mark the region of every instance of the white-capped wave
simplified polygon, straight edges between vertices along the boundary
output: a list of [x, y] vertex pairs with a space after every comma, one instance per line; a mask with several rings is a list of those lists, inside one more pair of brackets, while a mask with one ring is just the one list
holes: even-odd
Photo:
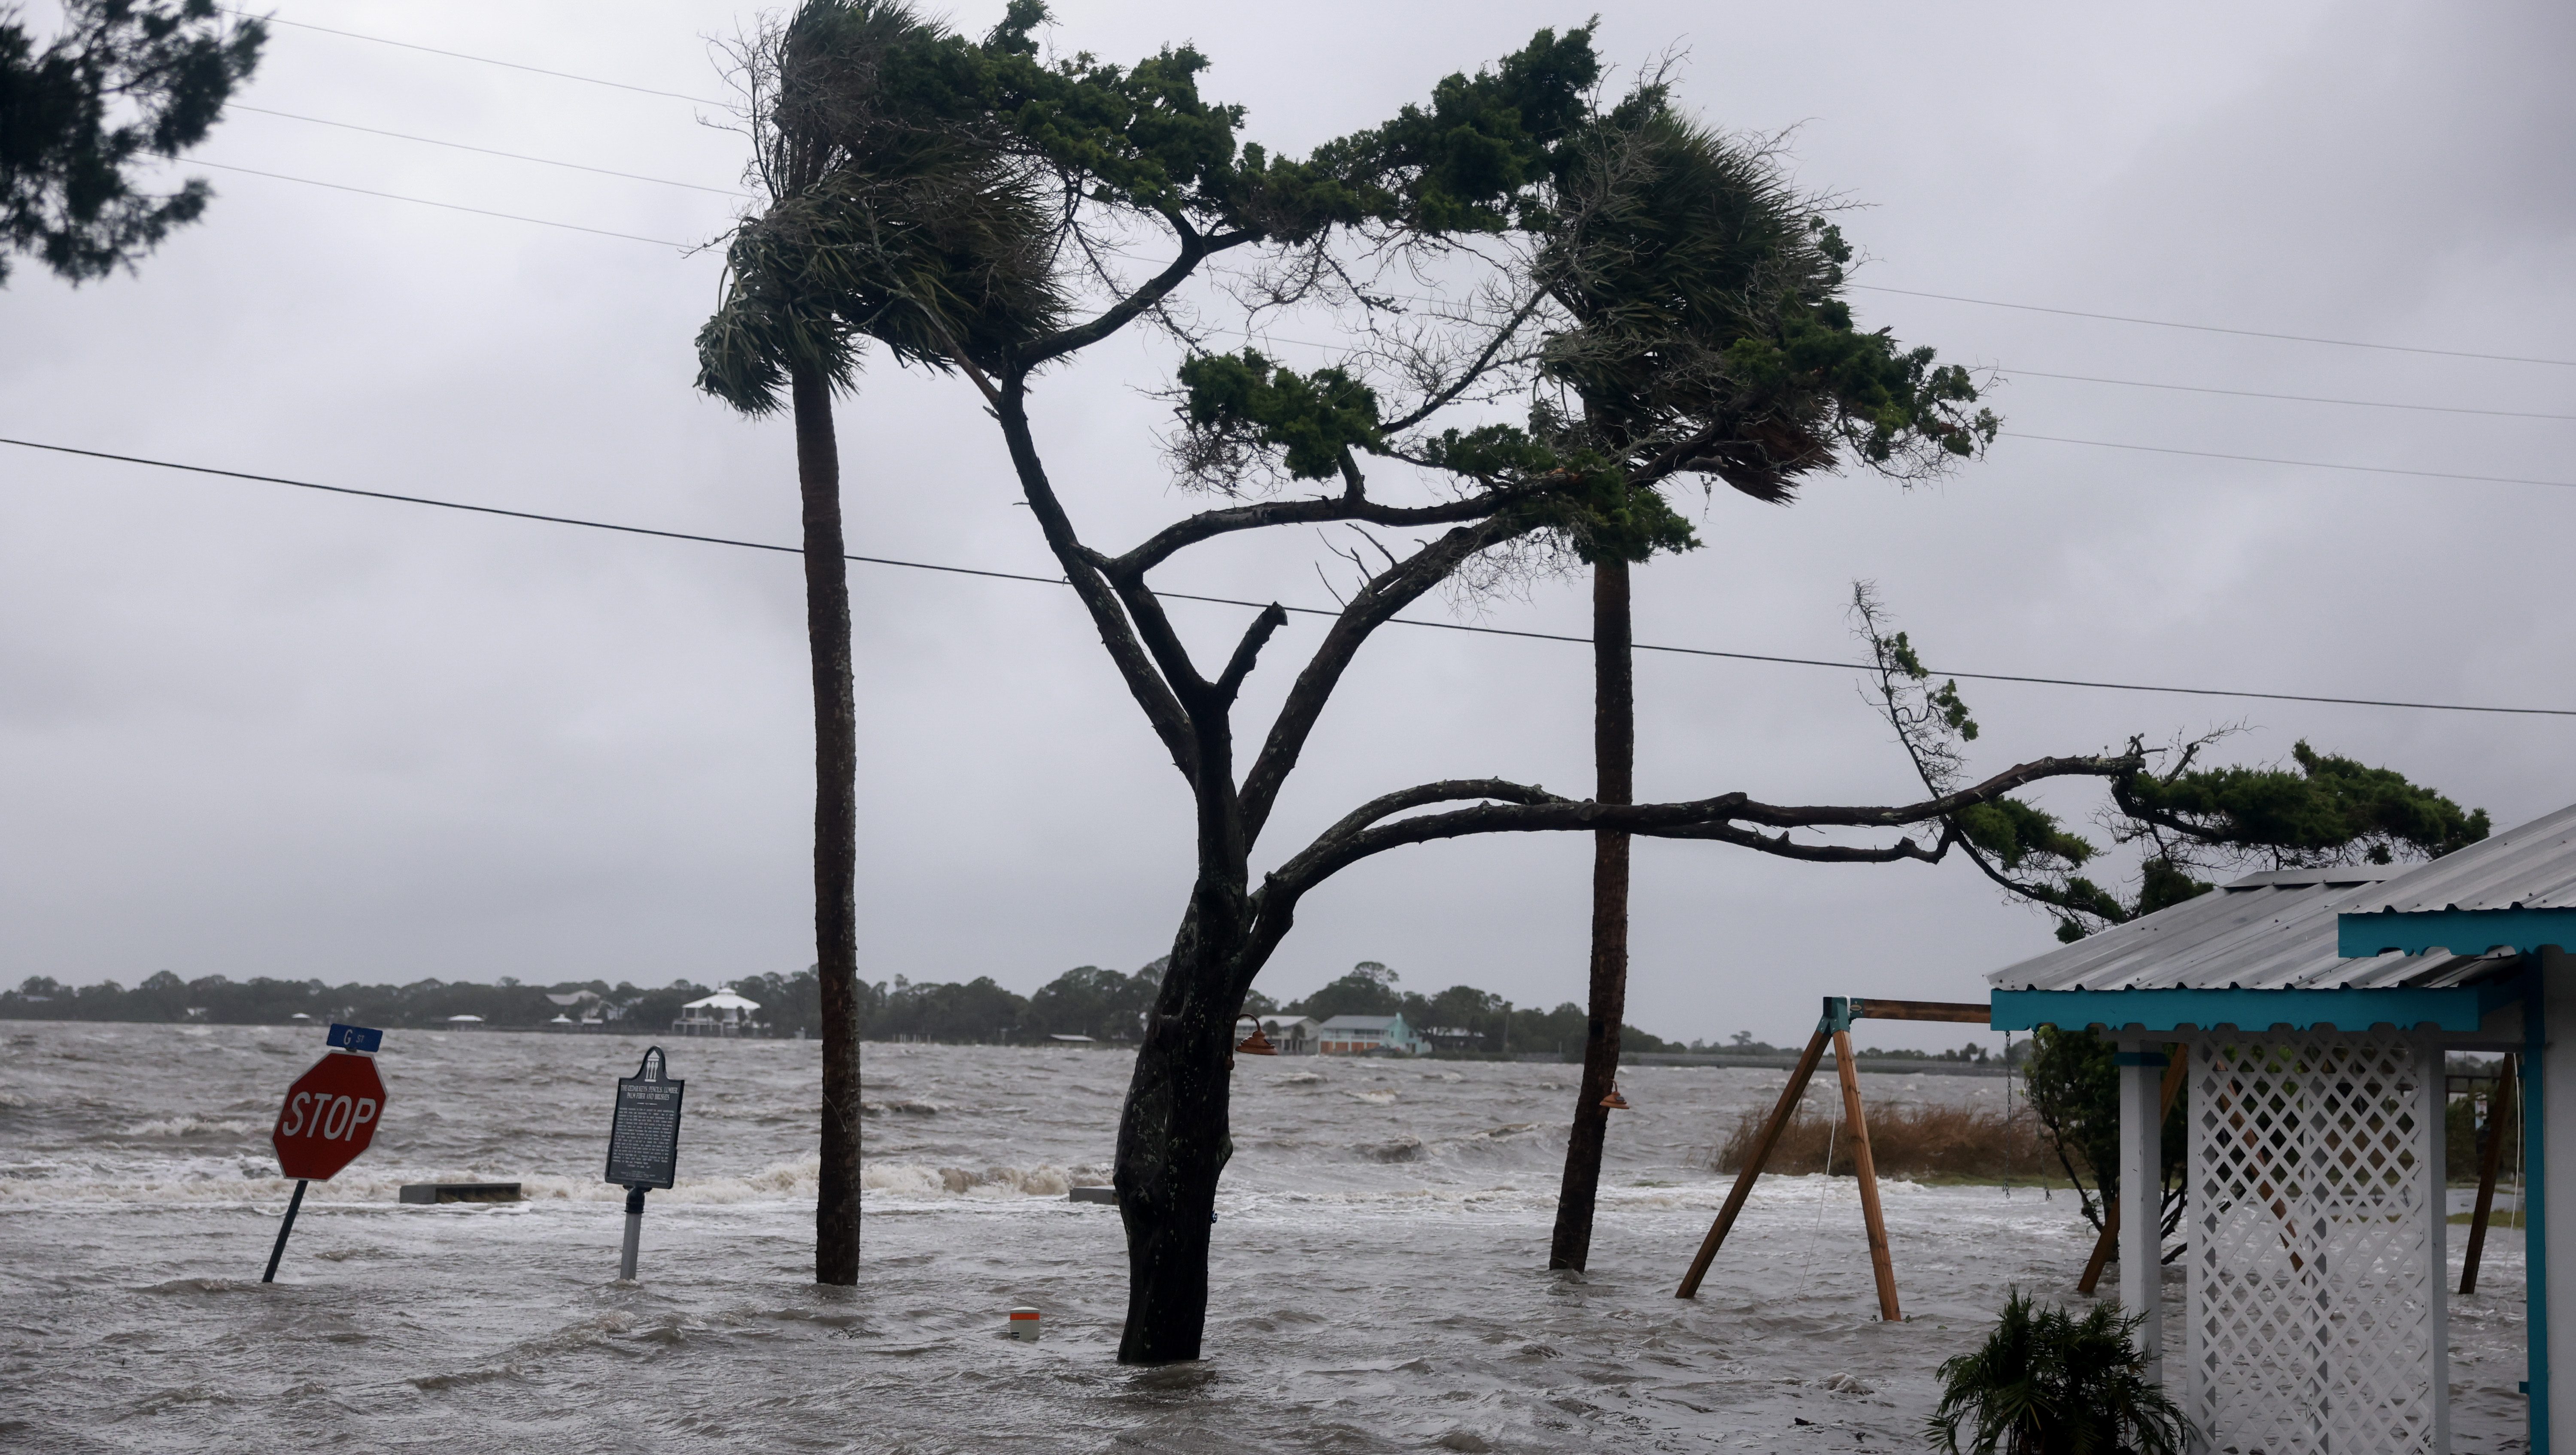
[[990, 1166], [980, 1170], [909, 1162], [877, 1162], [864, 1166], [861, 1185], [867, 1190], [914, 1196], [1063, 1197], [1075, 1185], [1107, 1182], [1110, 1169], [1088, 1166], [1067, 1167], [1047, 1165], [1025, 1168]]

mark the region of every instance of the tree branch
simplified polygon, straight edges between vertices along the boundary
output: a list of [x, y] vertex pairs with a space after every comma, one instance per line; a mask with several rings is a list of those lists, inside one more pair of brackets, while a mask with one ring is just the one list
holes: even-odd
[[1159, 674], [1098, 567], [1096, 555], [1080, 543], [1036, 453], [1025, 409], [1025, 372], [1015, 371], [1004, 378], [997, 416], [1027, 500], [1070, 583], [1092, 617], [1101, 640], [1130, 691], [1186, 780], [1198, 782], [1199, 754], [1188, 716], [1171, 685]]
[[1165, 528], [1123, 555], [1103, 562], [1103, 569], [1114, 577], [1143, 574], [1186, 547], [1229, 533], [1279, 525], [1325, 523], [1354, 520], [1398, 528], [1472, 521], [1491, 514], [1516, 494], [1507, 487], [1432, 506], [1396, 507], [1369, 501], [1354, 492], [1335, 497], [1316, 497], [1286, 501], [1266, 501], [1202, 512]]
[[[1615, 830], [1645, 837], [1718, 840], [1780, 856], [1827, 862], [1937, 861], [1956, 838], [1945, 822], [1942, 837], [1929, 850], [1906, 840], [1881, 848], [1802, 844], [1736, 827], [1742, 823], [1778, 827], [1894, 827], [1942, 821], [1962, 808], [1991, 800], [2031, 782], [2066, 776], [2118, 777], [2143, 767], [2141, 755], [2053, 757], [2018, 765], [1975, 786], [1912, 805], [1879, 807], [1779, 806], [1757, 802], [1740, 792], [1687, 802], [1623, 805], [1571, 800], [1533, 787], [1495, 782], [1457, 781], [1424, 785], [1383, 796], [1346, 817], [1269, 875], [1261, 895], [1291, 901], [1352, 862], [1404, 845], [1480, 833]], [[1378, 821], [1406, 808], [1471, 797], [1505, 800], [1390, 822]]]
[[1257, 661], [1258, 655], [1271, 636], [1287, 623], [1287, 613], [1275, 602], [1261, 612], [1249, 626], [1212, 690], [1215, 705], [1220, 709], [1230, 706]]
[[1485, 347], [1449, 386], [1431, 395], [1413, 411], [1381, 426], [1382, 434], [1393, 435], [1415, 427], [1462, 395], [1493, 366], [1504, 345], [1516, 335], [1519, 329], [1546, 300], [1545, 292], [1534, 289], [1509, 320], [1497, 328]]
[[1297, 678], [1243, 784], [1241, 800], [1247, 846], [1257, 841], [1278, 793], [1343, 674], [1375, 629], [1449, 576], [1472, 555], [1531, 530], [1530, 524], [1490, 515], [1484, 519], [1455, 528], [1364, 584], [1341, 612]]
[[1103, 340], [1165, 298], [1209, 256], [1258, 239], [1254, 233], [1244, 232], [1203, 236], [1176, 211], [1164, 210], [1162, 214], [1181, 240], [1181, 250], [1174, 260], [1161, 272], [1109, 308], [1085, 322], [1052, 333], [1021, 348], [1014, 353], [1014, 372], [1025, 372], [1051, 360]]

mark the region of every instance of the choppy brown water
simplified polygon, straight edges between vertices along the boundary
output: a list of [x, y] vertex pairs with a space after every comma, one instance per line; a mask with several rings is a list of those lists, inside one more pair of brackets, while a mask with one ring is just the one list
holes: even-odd
[[[799, 1043], [676, 1043], [671, 1070], [690, 1081], [679, 1188], [651, 1199], [640, 1287], [614, 1283], [622, 1193], [598, 1180], [613, 1077], [631, 1072], [644, 1042], [614, 1037], [390, 1033], [381, 1060], [390, 1100], [374, 1150], [310, 1196], [276, 1286], [256, 1282], [286, 1196], [265, 1141], [280, 1090], [321, 1051], [318, 1030], [0, 1023], [0, 1447], [41, 1451], [380, 1449], [1281, 1452], [1920, 1449], [1938, 1362], [1975, 1344], [2012, 1285], [2066, 1298], [2090, 1237], [2065, 1195], [1890, 1184], [1885, 1195], [1907, 1323], [1877, 1322], [1851, 1182], [1798, 1177], [1765, 1182], [1696, 1303], [1669, 1295], [1727, 1185], [1705, 1163], [1742, 1108], [1776, 1096], [1780, 1072], [1673, 1068], [1629, 1072], [1589, 1274], [1543, 1272], [1571, 1067], [1244, 1059], [1217, 1248], [1208, 1361], [1141, 1373], [1112, 1362], [1124, 1285], [1116, 1213], [1063, 1199], [1068, 1180], [1103, 1180], [1128, 1058], [1112, 1052], [880, 1046], [869, 1053], [867, 1271], [855, 1291], [810, 1285], [815, 1047]], [[2522, 1260], [2519, 1234], [2497, 1232], [2478, 1296], [2452, 1301], [2456, 1449], [2518, 1449]], [[396, 1185], [429, 1178], [523, 1180], [536, 1199], [507, 1207], [398, 1207]], [[2003, 1101], [2000, 1079], [1864, 1076], [1872, 1103]], [[1025, 1302], [1046, 1313], [1038, 1345], [997, 1338], [1005, 1309]]]

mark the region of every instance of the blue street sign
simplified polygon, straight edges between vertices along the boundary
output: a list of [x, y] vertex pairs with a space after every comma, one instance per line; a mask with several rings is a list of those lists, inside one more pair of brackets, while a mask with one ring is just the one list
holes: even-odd
[[326, 1044], [333, 1049], [375, 1054], [380, 1048], [383, 1035], [381, 1030], [334, 1022], [330, 1028]]

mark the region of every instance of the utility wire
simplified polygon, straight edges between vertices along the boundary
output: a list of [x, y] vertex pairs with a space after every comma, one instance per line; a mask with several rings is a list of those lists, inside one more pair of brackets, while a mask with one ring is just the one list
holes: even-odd
[[1992, 307], [2131, 324], [2278, 340], [2448, 357], [2576, 368], [2576, 360], [2517, 356], [2298, 335], [2205, 324], [2092, 312], [1847, 282], [1852, 289]]
[[2576, 489], [2576, 482], [2518, 477], [2503, 477], [2267, 457], [2142, 444], [2078, 439], [2006, 430], [2001, 432], [2009, 438], [2191, 457], [2315, 469], [2369, 473], [2407, 477]]
[[694, 250], [695, 245], [474, 207], [255, 169], [160, 153], [143, 153], [186, 166], [205, 167], [460, 212], [651, 244], [686, 251]]
[[227, 110], [246, 112], [498, 157], [739, 198], [743, 195], [738, 189], [720, 188], [511, 152], [485, 147], [289, 113], [231, 102]]
[[734, 103], [560, 71], [351, 31], [337, 29], [226, 7], [217, 7], [238, 17], [258, 19], [269, 25], [280, 25], [412, 50], [605, 87], [713, 106], [730, 107]]
[[[1859, 290], [2098, 320], [2280, 340], [2440, 356], [2576, 368], [2576, 360], [2526, 357], [2308, 336], [2084, 311], [1849, 282], [1844, 286]], [[338, 36], [644, 94], [731, 108], [735, 103], [576, 74], [270, 16], [261, 16], [231, 7], [217, 7], [236, 16]]]
[[[801, 547], [676, 531], [320, 483], [0, 436], [1, 445], [364, 498], [646, 536], [798, 555]], [[2122, 691], [2438, 711], [2576, 718], [2576, 709], [2486, 706], [2160, 685], [1937, 669], [1932, 674], [1949, 678]], [[1868, 672], [1878, 669], [1867, 663], [1634, 642], [1634, 650], [1699, 657]], [[1066, 587], [1065, 578], [851, 554], [844, 558], [858, 563]], [[1590, 646], [1591, 637], [1396, 617], [1393, 625]], [[1259, 610], [1278, 603], [1157, 590], [1157, 597]], [[1283, 605], [1285, 612], [1338, 618], [1339, 610]]]
[[2576, 422], [2576, 415], [2472, 408], [2389, 401], [2367, 401], [2099, 377], [2049, 372], [1998, 365], [1993, 372], [2007, 378], [2029, 377], [2127, 387], [2221, 395], [2267, 400], [2494, 417]]

